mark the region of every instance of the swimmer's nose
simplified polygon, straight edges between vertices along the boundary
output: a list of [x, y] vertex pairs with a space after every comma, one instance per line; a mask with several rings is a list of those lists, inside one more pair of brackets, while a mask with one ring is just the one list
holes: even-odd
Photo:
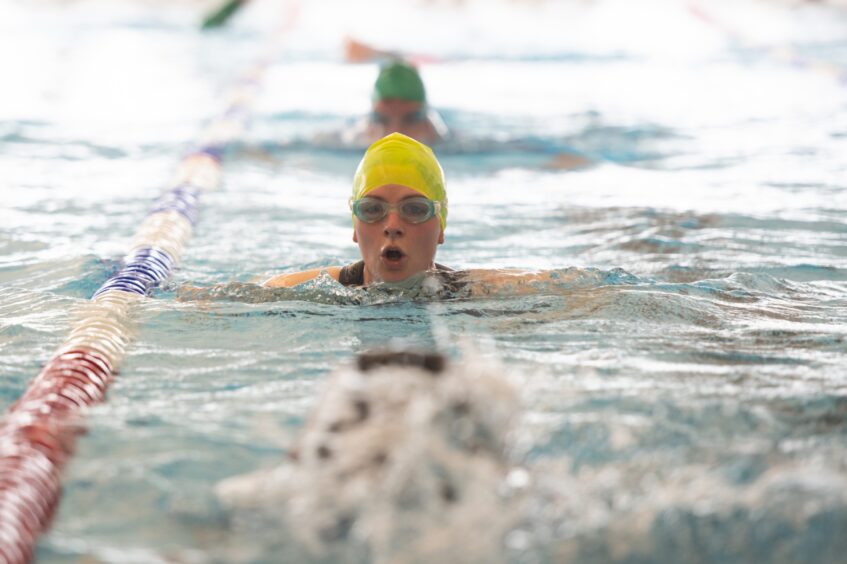
[[391, 210], [385, 218], [384, 227], [384, 234], [390, 238], [395, 238], [401, 236], [404, 232], [404, 222], [395, 211]]
[[386, 129], [387, 129], [389, 133], [398, 132], [402, 132], [402, 130], [404, 125], [402, 119], [396, 118], [392, 118], [387, 125]]

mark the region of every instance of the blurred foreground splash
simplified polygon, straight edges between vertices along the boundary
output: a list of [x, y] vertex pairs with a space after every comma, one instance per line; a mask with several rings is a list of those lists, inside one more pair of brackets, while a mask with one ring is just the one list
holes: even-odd
[[496, 366], [477, 358], [449, 367], [442, 355], [390, 351], [361, 354], [355, 367], [340, 368], [329, 379], [287, 462], [276, 468], [225, 480], [216, 488], [220, 499], [233, 510], [235, 527], [268, 537], [253, 545], [258, 553], [242, 548], [237, 557], [247, 561], [270, 559], [282, 553], [294, 558], [293, 546], [303, 551], [297, 561], [398, 563], [452, 561], [460, 546], [462, 562], [504, 562], [503, 538], [517, 525], [521, 495], [528, 484], [528, 474], [509, 460], [508, 431], [517, 412], [517, 397]]

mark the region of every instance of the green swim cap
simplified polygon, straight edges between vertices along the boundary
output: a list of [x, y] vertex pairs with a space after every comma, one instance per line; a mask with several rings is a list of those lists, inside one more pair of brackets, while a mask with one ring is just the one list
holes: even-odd
[[425, 103], [426, 97], [424, 86], [417, 69], [413, 66], [401, 60], [395, 60], [382, 67], [375, 83], [372, 98], [373, 102], [388, 99], [398, 99], [407, 101]]
[[365, 153], [355, 173], [352, 190], [352, 200], [358, 200], [371, 191], [387, 184], [395, 184], [405, 186], [414, 190], [433, 201], [438, 201], [442, 203], [439, 217], [442, 229], [446, 226], [447, 208], [447, 197], [442, 169], [431, 149], [425, 145], [407, 136], [396, 132], [386, 136], [372, 144]]

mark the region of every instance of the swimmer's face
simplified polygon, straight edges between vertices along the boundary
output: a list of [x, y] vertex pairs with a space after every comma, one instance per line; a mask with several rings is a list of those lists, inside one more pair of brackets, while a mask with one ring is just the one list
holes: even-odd
[[[364, 275], [365, 284], [382, 281], [389, 282], [396, 282], [404, 280], [416, 274], [433, 268], [437, 245], [444, 242], [444, 234], [437, 214], [425, 222], [416, 224], [405, 222], [393, 209], [382, 219], [373, 223], [366, 223], [354, 217], [354, 229], [353, 240], [358, 243], [365, 264]], [[383, 200], [394, 205], [408, 198], [421, 197], [420, 193], [405, 186], [390, 184], [379, 187], [369, 192], [366, 196]]]
[[368, 125], [367, 134], [371, 142], [375, 141], [389, 134], [397, 132], [401, 133], [428, 145], [438, 141], [439, 137], [432, 123], [427, 116], [425, 104], [418, 102], [396, 99], [377, 100], [373, 105], [371, 115]]

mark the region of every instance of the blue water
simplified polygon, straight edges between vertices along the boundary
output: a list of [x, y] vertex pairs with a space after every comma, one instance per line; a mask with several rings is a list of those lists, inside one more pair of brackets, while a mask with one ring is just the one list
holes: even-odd
[[[458, 362], [466, 338], [499, 362], [521, 398], [512, 458], [532, 475], [532, 498], [503, 544], [502, 559], [517, 562], [840, 562], [847, 547], [847, 164], [847, 87], [825, 66], [794, 66], [777, 56], [779, 47], [843, 69], [847, 16], [833, 7], [710, 2], [716, 13], [742, 31], [743, 45], [692, 16], [683, 3], [600, 0], [588, 3], [384, 4], [395, 25], [381, 26], [339, 2], [308, 3], [262, 85], [250, 133], [228, 153], [223, 188], [202, 198], [200, 219], [174, 279], [140, 307], [138, 333], [105, 404], [95, 407], [66, 476], [60, 512], [38, 549], [39, 562], [297, 561], [305, 549], [276, 541], [289, 533], [242, 521], [213, 494], [218, 481], [281, 463], [329, 374], [361, 351], [388, 341], [441, 349]], [[139, 222], [205, 121], [220, 111], [221, 94], [241, 67], [259, 54], [276, 7], [260, 2], [219, 35], [197, 34], [198, 7], [93, 2], [0, 7], [0, 62], [9, 77], [0, 93], [0, 408], [12, 404], [67, 334], [73, 313], [118, 267]], [[360, 149], [313, 145], [313, 135], [344, 127], [366, 112], [375, 66], [341, 63], [340, 38], [346, 33], [384, 46], [431, 54], [444, 60], [422, 67], [430, 97], [459, 138], [438, 149], [448, 181], [451, 215], [438, 262], [458, 268], [556, 269], [566, 281], [523, 294], [508, 292], [436, 301], [413, 291], [361, 292], [322, 281], [296, 290], [268, 291], [255, 284], [272, 274], [356, 260], [346, 201]], [[572, 171], [549, 168], [552, 157], [564, 151], [590, 158], [592, 165]]]

